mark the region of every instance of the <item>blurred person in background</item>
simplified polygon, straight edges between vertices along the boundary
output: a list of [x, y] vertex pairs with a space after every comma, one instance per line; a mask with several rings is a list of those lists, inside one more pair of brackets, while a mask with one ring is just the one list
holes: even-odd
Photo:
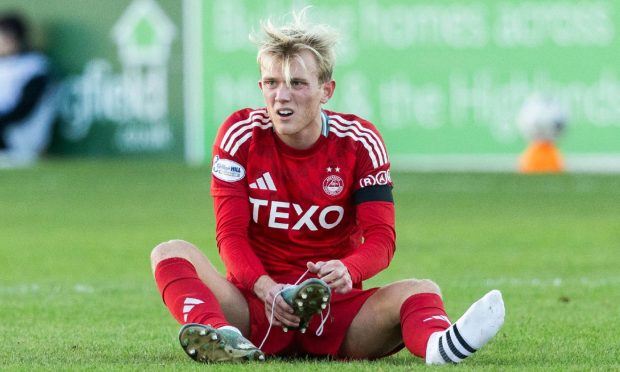
[[16, 13], [0, 14], [0, 168], [9, 168], [29, 165], [36, 161], [45, 150], [50, 141], [52, 125], [54, 119], [55, 107], [53, 89], [51, 82], [50, 65], [48, 58], [40, 53], [31, 51], [28, 39], [28, 30], [26, 22], [23, 17]]

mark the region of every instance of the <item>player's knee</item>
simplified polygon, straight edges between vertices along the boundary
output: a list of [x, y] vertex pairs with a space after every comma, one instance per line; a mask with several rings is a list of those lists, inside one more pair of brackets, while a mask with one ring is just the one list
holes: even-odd
[[409, 279], [396, 282], [380, 289], [375, 296], [372, 308], [374, 309], [373, 314], [374, 321], [386, 324], [388, 328], [400, 324], [400, 311], [403, 304], [411, 297], [418, 294], [432, 293], [440, 295], [440, 290], [438, 285], [432, 281], [427, 279]]
[[191, 261], [191, 257], [192, 257], [197, 248], [190, 243], [182, 240], [171, 240], [158, 244], [151, 252], [151, 264], [154, 269], [160, 261], [170, 258], [180, 257]]
[[427, 279], [420, 279], [422, 280], [418, 280], [417, 287], [421, 294], [422, 293], [428, 293], [441, 294], [441, 292], [440, 288], [436, 283], [431, 280]]
[[432, 293], [436, 294], [441, 295], [441, 291], [439, 287], [436, 283], [431, 280], [427, 279], [409, 279], [401, 282], [405, 288], [403, 291], [406, 297], [409, 297], [416, 294], [427, 293]]

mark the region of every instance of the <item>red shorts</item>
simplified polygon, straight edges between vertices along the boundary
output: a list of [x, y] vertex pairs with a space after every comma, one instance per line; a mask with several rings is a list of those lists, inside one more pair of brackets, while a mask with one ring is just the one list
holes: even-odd
[[[316, 336], [316, 331], [321, 322], [321, 316], [317, 314], [312, 319], [305, 333], [291, 330], [285, 333], [281, 327], [272, 327], [268, 337], [262, 349], [264, 353], [271, 355], [288, 356], [330, 356], [336, 358], [342, 357], [339, 352], [350, 324], [368, 298], [379, 289], [373, 288], [365, 290], [354, 288], [351, 292], [344, 294], [333, 293], [331, 297], [329, 319], [325, 322], [322, 336]], [[269, 328], [269, 320], [265, 312], [265, 305], [255, 294], [241, 288], [240, 289], [247, 302], [250, 314], [250, 332], [249, 339], [257, 346], [261, 344]]]

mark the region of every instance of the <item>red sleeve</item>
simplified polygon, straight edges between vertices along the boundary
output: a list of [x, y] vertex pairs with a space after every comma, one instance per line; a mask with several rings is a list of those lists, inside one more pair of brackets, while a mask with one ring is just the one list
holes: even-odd
[[212, 173], [211, 192], [212, 196], [240, 196], [247, 195], [246, 169], [247, 161], [247, 153], [249, 146], [251, 135], [251, 126], [247, 125], [241, 126], [237, 125], [242, 122], [246, 122], [250, 119], [254, 118], [250, 109], [243, 109], [234, 113], [228, 118], [224, 122], [219, 128], [212, 149]]
[[267, 274], [262, 264], [251, 248], [248, 239], [248, 229], [250, 218], [250, 210], [248, 204], [247, 198], [238, 196], [213, 196], [216, 222], [216, 239], [220, 255], [227, 269], [229, 275], [233, 276], [245, 288], [252, 291], [256, 280], [261, 276]]
[[393, 202], [379, 201], [371, 201], [362, 203], [357, 206], [357, 219], [363, 233], [364, 241], [351, 255], [341, 260], [348, 269], [352, 279], [353, 283], [359, 283], [377, 274], [388, 266], [395, 252], [395, 229], [394, 206]]

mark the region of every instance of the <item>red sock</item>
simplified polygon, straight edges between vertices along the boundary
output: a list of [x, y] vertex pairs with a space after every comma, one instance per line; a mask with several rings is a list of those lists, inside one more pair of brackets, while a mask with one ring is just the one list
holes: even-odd
[[445, 330], [450, 326], [450, 322], [447, 317], [441, 297], [433, 293], [420, 293], [410, 297], [402, 304], [400, 312], [401, 326], [404, 344], [411, 353], [422, 358], [426, 358], [426, 349], [428, 340], [431, 334]]
[[175, 319], [181, 324], [192, 323], [208, 324], [216, 328], [229, 325], [214, 294], [199, 278], [195, 268], [190, 262], [182, 258], [175, 257], [159, 261], [155, 271], [155, 279], [161, 295], [164, 302]]

